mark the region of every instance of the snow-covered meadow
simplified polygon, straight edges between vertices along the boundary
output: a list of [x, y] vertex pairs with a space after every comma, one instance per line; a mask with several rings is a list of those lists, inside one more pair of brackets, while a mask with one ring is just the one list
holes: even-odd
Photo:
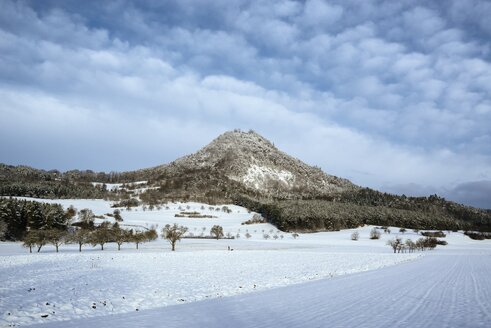
[[[176, 252], [171, 252], [169, 244], [163, 239], [141, 245], [138, 251], [133, 244], [123, 245], [122, 250], [118, 252], [116, 245], [108, 244], [103, 251], [86, 244], [80, 254], [76, 245], [63, 245], [58, 253], [49, 245], [45, 246], [40, 253], [31, 254], [18, 243], [0, 243], [0, 278], [5, 282], [0, 290], [0, 322], [1, 326], [23, 325], [139, 311], [172, 305], [247, 293], [315, 280], [382, 268], [417, 259], [425, 253], [394, 254], [386, 244], [387, 240], [395, 236], [398, 229], [392, 228], [392, 234], [383, 234], [380, 240], [369, 240], [369, 226], [357, 229], [309, 234], [301, 234], [296, 240], [291, 234], [278, 231], [273, 225], [265, 224], [241, 225], [254, 214], [239, 206], [226, 205], [232, 212], [224, 212], [221, 206], [212, 206], [196, 203], [169, 203], [151, 211], [141, 207], [122, 212], [123, 224], [129, 227], [158, 225], [159, 231], [165, 224], [174, 222], [187, 226], [194, 235], [209, 234], [210, 227], [216, 224], [223, 226], [225, 233], [240, 237], [232, 240], [184, 239], [177, 245]], [[78, 209], [89, 208], [97, 215], [112, 213], [111, 202], [100, 200], [42, 200], [60, 203], [65, 207], [72, 205]], [[459, 233], [453, 233], [447, 237], [450, 249], [468, 241]], [[190, 218], [174, 217], [182, 211], [196, 211], [216, 218]], [[359, 241], [352, 241], [350, 235], [355, 230], [360, 233]], [[417, 235], [410, 230], [401, 237], [416, 239]], [[263, 239], [263, 233], [280, 236], [276, 239]], [[246, 233], [250, 234], [251, 238], [245, 238]]]

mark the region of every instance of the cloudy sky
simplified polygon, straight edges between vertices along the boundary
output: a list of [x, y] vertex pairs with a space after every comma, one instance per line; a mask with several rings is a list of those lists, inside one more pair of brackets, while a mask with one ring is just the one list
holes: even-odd
[[91, 169], [99, 171], [121, 171], [160, 165], [197, 150], [225, 131], [237, 128], [254, 130], [271, 140], [279, 148], [334, 175], [348, 178], [360, 185], [408, 195], [428, 195], [434, 193], [468, 204], [491, 208], [491, 14], [491, 2], [477, 0], [419, 1], [415, 0], [249, 1], [212, 0], [138, 1], [0, 1], [0, 162], [27, 165], [47, 169]]

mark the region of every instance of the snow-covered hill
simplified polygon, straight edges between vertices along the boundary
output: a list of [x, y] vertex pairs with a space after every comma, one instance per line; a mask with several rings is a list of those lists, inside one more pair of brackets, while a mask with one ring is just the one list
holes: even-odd
[[[201, 178], [215, 176], [220, 184], [227, 186], [230, 180], [235, 181], [237, 186], [249, 189], [262, 195], [275, 195], [288, 198], [304, 196], [321, 195], [359, 188], [347, 180], [324, 173], [321, 169], [310, 166], [295, 158], [279, 150], [269, 141], [253, 131], [245, 132], [237, 130], [224, 133], [196, 153], [181, 158], [169, 164], [142, 171], [144, 175], [151, 176], [156, 181], [168, 179], [172, 180], [186, 175], [195, 176]], [[188, 185], [186, 189], [193, 190], [193, 179], [187, 179], [181, 182]], [[214, 190], [209, 184], [207, 190]]]

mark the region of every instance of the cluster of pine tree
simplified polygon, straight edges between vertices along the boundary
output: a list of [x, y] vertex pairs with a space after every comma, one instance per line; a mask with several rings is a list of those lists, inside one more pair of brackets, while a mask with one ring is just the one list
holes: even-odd
[[102, 186], [95, 186], [90, 183], [80, 182], [74, 182], [67, 180], [61, 181], [47, 181], [25, 182], [5, 182], [0, 184], [0, 195], [5, 196], [13, 196], [28, 197], [54, 199], [56, 198], [63, 199], [71, 198], [92, 199], [100, 199], [104, 198], [108, 195], [108, 191]]
[[[280, 230], [289, 231], [307, 231], [336, 230], [348, 228], [354, 228], [365, 224], [389, 226], [397, 226], [422, 230], [426, 229], [449, 230], [480, 230], [489, 231], [491, 227], [491, 216], [478, 211], [474, 212], [481, 219], [477, 222], [467, 217], [462, 218], [446, 210], [442, 210], [438, 205], [433, 205], [426, 208], [410, 207], [406, 209], [394, 207], [393, 205], [380, 203], [369, 205], [359, 201], [344, 202], [333, 200], [292, 200], [260, 201], [247, 197], [239, 196], [235, 198], [235, 203], [262, 214], [269, 222], [277, 226]], [[470, 208], [468, 213], [474, 213]]]
[[0, 198], [0, 225], [3, 231], [0, 234], [0, 239], [14, 241], [23, 239], [28, 229], [31, 230], [66, 230], [71, 218], [70, 213], [64, 210], [62, 206], [58, 204], [49, 204], [32, 201], [22, 200], [7, 198]]

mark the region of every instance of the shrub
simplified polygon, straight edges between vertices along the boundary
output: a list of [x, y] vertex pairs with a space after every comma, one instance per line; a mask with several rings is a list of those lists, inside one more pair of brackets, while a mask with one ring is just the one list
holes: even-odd
[[430, 231], [428, 232], [422, 231], [421, 234], [422, 235], [426, 237], [444, 238], [446, 237], [445, 233], [443, 233], [443, 231], [432, 232]]
[[360, 232], [356, 231], [352, 233], [351, 236], [351, 240], [356, 241], [359, 239], [359, 233]]
[[480, 240], [491, 239], [491, 233], [484, 233], [467, 231], [463, 233], [468, 236], [470, 238], [474, 240]]
[[257, 214], [254, 214], [252, 218], [242, 223], [242, 225], [256, 224], [261, 223], [266, 223], [266, 220], [260, 215], [256, 213]]
[[376, 240], [374, 239], [380, 239], [381, 233], [375, 228], [373, 228], [370, 232], [370, 239]]
[[423, 238], [419, 238], [416, 242], [416, 247], [421, 250], [423, 251], [429, 248], [432, 249], [436, 247], [437, 245], [437, 239], [433, 237], [427, 237]]

